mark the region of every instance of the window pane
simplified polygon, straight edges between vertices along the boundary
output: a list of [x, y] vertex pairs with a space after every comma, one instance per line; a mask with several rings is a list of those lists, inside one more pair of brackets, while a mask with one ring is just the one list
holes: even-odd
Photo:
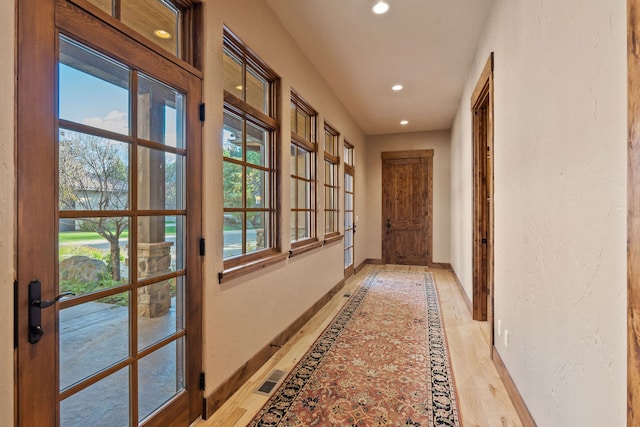
[[224, 208], [239, 208], [243, 207], [243, 180], [242, 176], [243, 172], [243, 167], [237, 164], [225, 161], [223, 162], [224, 190]]
[[223, 234], [224, 242], [224, 258], [226, 258], [241, 255], [243, 246], [242, 233], [244, 219], [243, 218], [243, 214], [239, 212], [228, 212], [224, 214], [224, 230]]
[[129, 144], [60, 128], [59, 135], [59, 206], [61, 210], [120, 210], [129, 208]]
[[335, 206], [334, 191], [332, 187], [325, 187], [325, 209], [334, 209]]
[[292, 144], [291, 143], [290, 156], [290, 174], [294, 176], [297, 176], [298, 172], [297, 163], [296, 158], [297, 160], [297, 155], [298, 149], [296, 145]]
[[236, 96], [241, 99], [243, 99], [243, 89], [242, 66], [242, 61], [226, 49], [224, 49], [223, 62], [224, 90]]
[[184, 269], [184, 243], [185, 239], [184, 226], [184, 216], [151, 216], [138, 218], [138, 253], [137, 278], [143, 280]]
[[310, 230], [310, 218], [308, 212], [298, 212], [298, 235], [297, 233], [298, 240], [301, 240], [310, 237], [309, 228]]
[[353, 210], [353, 194], [348, 193], [346, 194], [345, 195], [345, 209], [348, 210]]
[[310, 119], [308, 114], [301, 110], [297, 109], [297, 116], [296, 121], [297, 119], [295, 133], [301, 137], [306, 140], [310, 140], [310, 126], [309, 121]]
[[268, 166], [268, 133], [267, 131], [249, 123], [247, 125], [247, 132], [246, 153], [247, 157], [246, 161], [251, 164], [263, 166]]
[[268, 247], [268, 227], [264, 227], [268, 224], [268, 213], [264, 212], [249, 212], [247, 215], [247, 242], [246, 253], [250, 253]]
[[160, 0], [120, 0], [121, 6], [121, 21], [174, 55], [179, 56], [180, 35], [179, 30], [179, 12], [167, 3]]
[[173, 147], [184, 148], [184, 95], [173, 89], [148, 77], [140, 75], [138, 91], [138, 137]]
[[246, 102], [260, 111], [266, 114], [269, 114], [268, 107], [268, 82], [260, 76], [254, 71], [248, 67], [246, 77]]
[[298, 206], [298, 196], [297, 198], [298, 190], [298, 179], [294, 178], [291, 178], [290, 193], [291, 204], [291, 208], [296, 209]]
[[185, 183], [184, 156], [139, 146], [138, 153], [138, 208], [146, 210], [184, 209], [185, 197]]
[[97, 426], [106, 427], [129, 427], [129, 415], [130, 411], [129, 404], [129, 386], [130, 382], [129, 375], [129, 368], [123, 368], [114, 374], [98, 382], [60, 402], [60, 427], [72, 427]]
[[266, 201], [266, 189], [265, 182], [266, 175], [264, 171], [255, 168], [247, 167], [246, 170], [247, 175], [246, 178], [247, 183], [246, 204], [246, 208], [263, 208]]
[[224, 117], [223, 138], [223, 156], [229, 158], [240, 160], [243, 160], [243, 120], [235, 115], [225, 112]]
[[[138, 299], [139, 303], [138, 318], [138, 349], [139, 351], [184, 329], [184, 277], [182, 276], [149, 285], [138, 289]], [[166, 309], [149, 311], [147, 301], [156, 302], [156, 306], [161, 306], [166, 302]]]
[[335, 223], [335, 213], [332, 211], [327, 211], [329, 212], [325, 212], [325, 233], [330, 233], [335, 231], [336, 230]]
[[79, 45], [65, 37], [60, 37], [59, 76], [59, 118], [126, 135], [130, 134], [129, 121], [129, 95], [130, 79], [129, 70], [123, 66], [101, 55], [94, 51]]
[[162, 405], [167, 402], [176, 394], [184, 389], [185, 383], [184, 375], [185, 369], [184, 363], [185, 359], [184, 338], [181, 338], [164, 346], [141, 359], [138, 365], [139, 369], [138, 384], [139, 421], [141, 421]]
[[99, 217], [89, 218], [59, 219], [59, 292], [73, 292], [78, 296], [109, 289], [128, 283], [129, 272], [126, 260], [129, 259], [128, 242], [129, 219], [125, 217]]
[[291, 212], [290, 236], [290, 239], [292, 242], [297, 240], [298, 219], [298, 215], [297, 212]]
[[303, 181], [298, 181], [297, 207], [300, 209], [310, 209], [310, 183]]
[[297, 156], [297, 174], [299, 177], [309, 179], [310, 177], [310, 159], [311, 155], [308, 151], [298, 147]]
[[112, 15], [112, 0], [87, 0], [91, 3], [110, 15]]
[[129, 356], [129, 291], [110, 297], [114, 300], [110, 302], [90, 302], [60, 310], [59, 314], [60, 378], [60, 390], [64, 390], [70, 386], [90, 376], [107, 368]]

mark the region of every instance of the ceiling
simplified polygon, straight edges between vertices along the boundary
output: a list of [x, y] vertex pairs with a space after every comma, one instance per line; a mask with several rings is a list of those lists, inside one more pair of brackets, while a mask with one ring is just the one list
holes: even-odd
[[[475, 50], [493, 0], [387, 0], [391, 9], [384, 15], [375, 15], [371, 9], [377, 0], [265, 0], [300, 46], [367, 135], [450, 129], [474, 55]], [[398, 92], [391, 91], [393, 84], [402, 84], [405, 88]], [[399, 125], [402, 119], [410, 121], [406, 126]]]

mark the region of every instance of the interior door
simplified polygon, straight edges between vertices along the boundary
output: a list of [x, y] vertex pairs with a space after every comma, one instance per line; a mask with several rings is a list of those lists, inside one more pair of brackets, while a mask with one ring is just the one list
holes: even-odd
[[[200, 414], [202, 396], [197, 383], [201, 367], [201, 320], [200, 259], [197, 251], [201, 225], [201, 132], [198, 114], [201, 97], [201, 79], [65, 0], [20, 2], [19, 17], [22, 24], [31, 16], [31, 26], [42, 30], [36, 34], [19, 31], [18, 152], [18, 313], [19, 317], [18, 356], [18, 425], [102, 426], [187, 425]], [[55, 16], [55, 24], [43, 21], [45, 16]]]
[[382, 242], [383, 246], [382, 250], [385, 263], [390, 264], [421, 265], [430, 265], [432, 258], [432, 195], [432, 164], [433, 150], [382, 153], [382, 161], [383, 203], [382, 212], [383, 220], [382, 229], [383, 235]]

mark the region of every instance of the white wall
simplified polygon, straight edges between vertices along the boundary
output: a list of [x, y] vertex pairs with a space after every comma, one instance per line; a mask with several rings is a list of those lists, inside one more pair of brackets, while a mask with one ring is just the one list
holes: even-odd
[[14, 80], [15, 12], [15, 1], [2, 1], [0, 5], [0, 38], [3, 42], [0, 46], [0, 112], [0, 145], [0, 180], [3, 184], [0, 188], [0, 222], [2, 229], [0, 236], [0, 425], [6, 426], [13, 425], [14, 409], [13, 346], [13, 282], [15, 277], [14, 256], [15, 228], [15, 214], [16, 208], [15, 197], [14, 138]]
[[371, 252], [370, 258], [377, 259], [382, 259], [382, 168], [381, 153], [389, 151], [421, 150], [434, 149], [433, 170], [433, 246], [432, 261], [438, 263], [449, 263], [451, 250], [450, 241], [450, 181], [451, 177], [450, 160], [450, 131], [435, 131], [433, 132], [420, 132], [371, 136], [367, 137], [367, 169], [368, 173], [367, 192], [367, 218], [369, 226], [367, 230], [367, 246]]
[[[337, 242], [236, 280], [219, 285], [217, 279], [218, 272], [222, 270], [222, 160], [221, 139], [223, 99], [222, 74], [222, 36], [224, 23], [281, 77], [281, 96], [283, 110], [281, 132], [282, 137], [280, 153], [283, 157], [281, 176], [289, 177], [289, 145], [290, 125], [288, 118], [290, 91], [293, 87], [319, 114], [319, 129], [325, 119], [331, 123], [355, 148], [356, 160], [356, 212], [360, 217], [360, 225], [367, 225], [363, 215], [366, 199], [364, 188], [366, 181], [364, 154], [364, 135], [291, 37], [283, 28], [265, 3], [252, 0], [209, 0], [204, 5], [205, 41], [205, 71], [204, 94], [208, 112], [204, 130], [204, 190], [205, 194], [204, 223], [205, 236], [211, 249], [205, 260], [204, 319], [205, 346], [204, 363], [207, 376], [206, 396], [214, 390], [274, 337], [281, 332], [343, 278], [343, 241]], [[281, 218], [283, 249], [289, 250], [289, 211], [285, 209]], [[367, 256], [363, 242], [365, 232], [356, 234], [356, 266]], [[284, 178], [281, 185], [282, 205], [289, 207], [289, 180]], [[319, 162], [318, 174], [319, 182], [323, 182], [324, 164]], [[323, 197], [318, 197], [318, 211], [323, 209]]]
[[472, 179], [470, 95], [490, 52], [495, 51], [495, 315], [512, 336], [509, 348], [496, 336], [498, 350], [539, 426], [626, 426], [626, 5], [624, 0], [497, 0], [475, 58], [452, 132], [452, 264], [471, 297], [471, 217]]

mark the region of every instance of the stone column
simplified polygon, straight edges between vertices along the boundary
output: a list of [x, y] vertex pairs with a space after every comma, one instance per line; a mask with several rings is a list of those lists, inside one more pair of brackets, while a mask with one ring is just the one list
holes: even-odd
[[[138, 243], [138, 264], [139, 278], [143, 279], [164, 274], [170, 272], [171, 253], [170, 252], [173, 242], [160, 242], [156, 243]], [[170, 281], [167, 280], [143, 287], [138, 289], [138, 311], [139, 315], [152, 318], [161, 316], [165, 314], [169, 311], [171, 303], [170, 288]]]

